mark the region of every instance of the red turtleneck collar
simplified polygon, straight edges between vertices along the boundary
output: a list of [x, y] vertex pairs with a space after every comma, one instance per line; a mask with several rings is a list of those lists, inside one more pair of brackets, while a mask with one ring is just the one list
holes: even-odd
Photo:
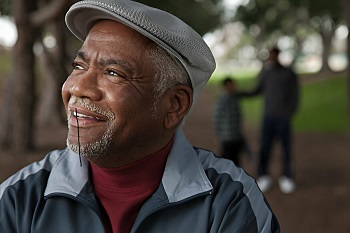
[[174, 140], [173, 137], [166, 146], [159, 151], [133, 163], [119, 168], [103, 168], [91, 163], [92, 179], [96, 195], [100, 202], [107, 216], [104, 216], [105, 227], [107, 232], [119, 233], [130, 232], [137, 215], [141, 206], [147, 198], [151, 196], [160, 184], [163, 174], [167, 157]]

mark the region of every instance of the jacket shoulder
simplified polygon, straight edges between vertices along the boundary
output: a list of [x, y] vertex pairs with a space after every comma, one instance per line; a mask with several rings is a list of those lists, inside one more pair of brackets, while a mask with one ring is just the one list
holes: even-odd
[[[40, 161], [34, 162], [23, 168], [18, 171], [7, 179], [2, 183], [0, 185], [0, 200], [1, 200], [6, 190], [19, 184], [29, 186], [38, 186], [39, 177], [43, 175], [47, 178], [52, 168], [61, 155], [67, 153], [67, 149], [63, 150], [57, 150], [50, 152]], [[37, 178], [34, 181], [33, 178]], [[43, 174], [48, 174], [46, 176]], [[32, 182], [27, 182], [30, 180]]]
[[44, 193], [49, 175], [55, 163], [65, 151], [53, 151], [46, 155], [41, 161], [35, 162], [27, 166], [20, 170], [3, 182], [0, 186], [0, 214], [1, 218], [0, 225], [0, 232], [29, 232], [31, 224], [30, 221], [38, 209], [38, 206], [42, 205], [44, 201]]
[[[279, 232], [279, 224], [264, 196], [258, 187], [254, 179], [241, 168], [236, 166], [232, 161], [218, 157], [210, 151], [201, 149], [197, 149], [198, 155], [202, 163], [204, 169], [213, 187], [213, 191], [212, 195], [214, 200], [213, 205], [217, 205], [217, 210], [224, 209], [225, 213], [220, 213], [229, 219], [231, 219], [231, 224], [235, 222], [234, 226], [249, 227], [253, 227], [259, 232]], [[225, 216], [231, 214], [233, 216]]]

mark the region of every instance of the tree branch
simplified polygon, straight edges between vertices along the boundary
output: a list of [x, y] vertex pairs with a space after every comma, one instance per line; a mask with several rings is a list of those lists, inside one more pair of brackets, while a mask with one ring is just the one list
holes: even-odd
[[51, 2], [43, 7], [40, 8], [34, 12], [30, 15], [30, 21], [32, 26], [36, 28], [38, 28], [42, 26], [46, 23], [53, 20], [58, 17], [66, 11], [72, 3], [76, 2], [76, 0], [52, 0]]

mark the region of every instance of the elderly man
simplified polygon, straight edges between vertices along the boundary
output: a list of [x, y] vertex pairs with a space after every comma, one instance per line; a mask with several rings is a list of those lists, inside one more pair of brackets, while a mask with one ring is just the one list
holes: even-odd
[[192, 147], [186, 139], [181, 129], [181, 125], [193, 102], [215, 68], [215, 62], [209, 49], [199, 35], [179, 19], [168, 13], [128, 0], [89, 0], [79, 2], [72, 6], [66, 16], [67, 27], [84, 42], [73, 63], [73, 70], [62, 88], [62, 95], [68, 117], [67, 149], [49, 153], [42, 161], [28, 166], [17, 173], [0, 186], [0, 232], [85, 232], [163, 232], [279, 232], [279, 224], [253, 179], [232, 163], [215, 157], [212, 152]]

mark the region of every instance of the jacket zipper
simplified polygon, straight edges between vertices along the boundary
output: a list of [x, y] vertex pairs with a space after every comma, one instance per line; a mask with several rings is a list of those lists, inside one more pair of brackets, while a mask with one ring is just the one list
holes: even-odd
[[140, 221], [138, 225], [139, 226], [133, 226], [131, 233], [137, 233], [140, 227], [146, 219], [155, 213], [162, 210], [175, 206], [182, 204], [195, 199], [198, 198], [210, 195], [212, 194], [212, 190], [210, 190], [190, 197], [177, 202], [163, 204], [161, 201], [155, 208], [151, 209], [150, 210], [150, 211], [146, 213]]

